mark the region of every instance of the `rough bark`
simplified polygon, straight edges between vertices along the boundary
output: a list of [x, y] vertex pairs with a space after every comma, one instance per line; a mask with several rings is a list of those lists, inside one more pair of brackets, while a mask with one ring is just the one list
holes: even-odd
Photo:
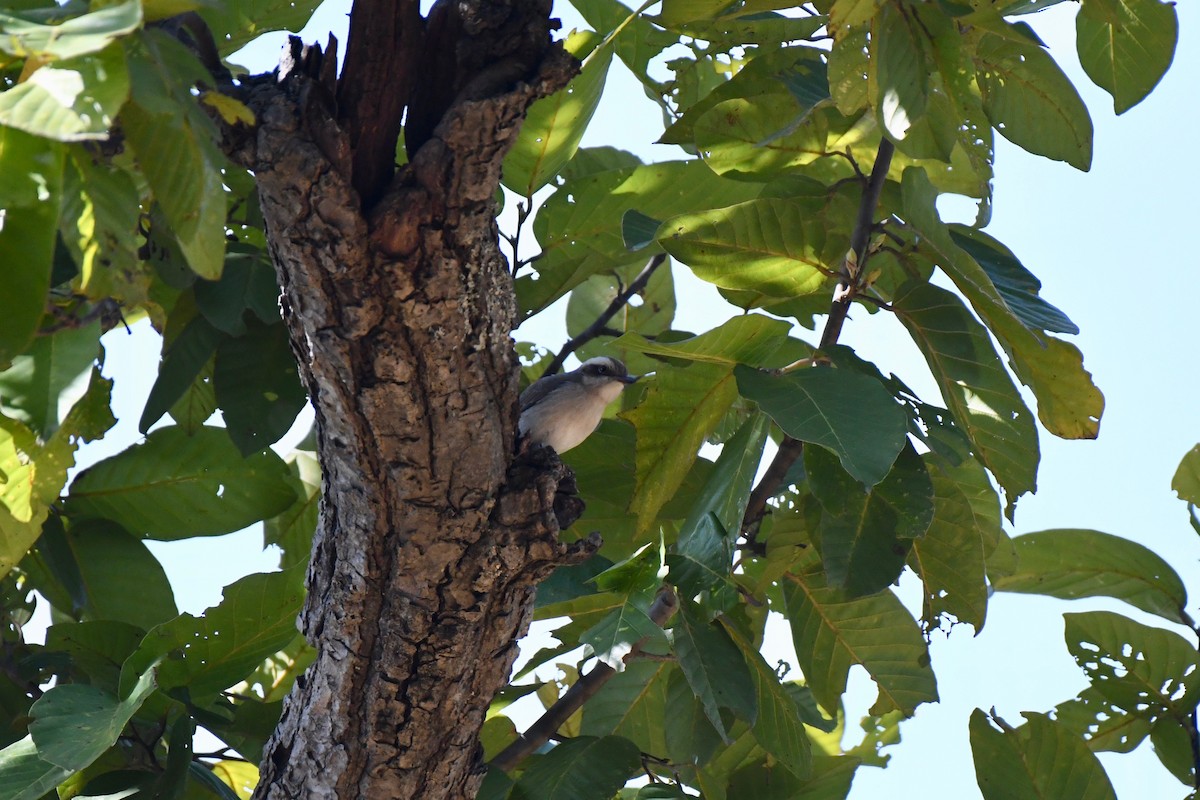
[[[516, 1], [457, 5], [473, 62], [456, 68], [457, 92], [424, 143], [366, 212], [355, 187], [362, 174], [350, 134], [339, 127], [330, 70], [317, 49], [293, 44], [276, 77], [247, 82], [243, 96], [257, 115], [256, 131], [226, 148], [254, 169], [293, 346], [316, 412], [323, 495], [301, 626], [319, 656], [286, 701], [283, 718], [265, 752], [257, 798], [473, 798], [484, 773], [477, 738], [490, 699], [506, 681], [530, 615], [534, 585], [555, 566], [595, 551], [595, 540], [568, 548], [558, 542], [558, 530], [580, 513], [566, 470], [550, 450], [540, 447], [513, 463], [518, 369], [510, 337], [516, 309], [509, 275], [498, 247], [494, 202], [502, 159], [530, 103], [564, 85], [578, 65], [549, 40], [548, 4]], [[356, 118], [360, 139], [372, 123]], [[391, 63], [366, 53], [361, 63]]]

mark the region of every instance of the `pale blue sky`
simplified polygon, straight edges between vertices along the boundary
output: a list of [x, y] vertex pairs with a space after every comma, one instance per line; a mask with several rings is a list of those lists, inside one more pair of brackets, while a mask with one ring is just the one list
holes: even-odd
[[[1176, 63], [1150, 98], [1121, 117], [1113, 117], [1111, 99], [1085, 79], [1074, 55], [1073, 2], [1029, 18], [1084, 96], [1096, 127], [1094, 167], [1090, 173], [1029, 155], [999, 139], [994, 217], [988, 231], [1007, 244], [1043, 282], [1042, 295], [1068, 313], [1083, 331], [1074, 339], [1108, 402], [1098, 442], [1064, 442], [1043, 434], [1038, 494], [1020, 501], [1013, 534], [1055, 527], [1089, 527], [1125, 536], [1151, 548], [1175, 565], [1194, 597], [1200, 597], [1200, 543], [1168, 485], [1180, 457], [1200, 440], [1199, 385], [1194, 356], [1200, 325], [1195, 314], [1196, 258], [1192, 239], [1200, 211], [1195, 196], [1200, 170], [1189, 146], [1200, 126], [1196, 89], [1200, 74], [1200, 16], [1195, 3], [1180, 4], [1181, 34]], [[974, 639], [966, 628], [933, 640], [932, 652], [942, 703], [921, 708], [901, 729], [904, 743], [889, 750], [893, 760], [888, 770], [861, 769], [850, 798], [865, 800], [888, 793], [937, 800], [979, 799], [967, 738], [967, 720], [972, 709], [993, 707], [1015, 725], [1022, 710], [1047, 711], [1085, 685], [1062, 640], [1062, 612], [1108, 607], [1152, 624], [1167, 625], [1114, 602], [1074, 603], [1003, 594], [992, 599], [984, 632]], [[197, 612], [220, 599], [220, 588], [243, 574], [275, 568], [276, 557], [259, 551], [261, 535], [256, 529], [220, 538], [151, 545], [169, 572], [182, 610]], [[105, 338], [120, 426], [80, 456], [85, 465], [137, 441], [136, 423], [152, 379], [145, 367], [158, 359], [158, 337], [143, 328], [131, 336], [116, 330]], [[661, 130], [658, 111], [615, 61], [605, 97], [584, 145], [612, 144], [650, 159], [675, 157], [666, 149], [649, 145]], [[842, 341], [902, 377], [920, 393], [938, 396], [922, 360], [891, 318], [859, 312], [847, 323]], [[1183, 798], [1187, 790], [1160, 767], [1146, 745], [1131, 756], [1101, 756], [1122, 800]], [[676, 328], [703, 330], [723, 311], [714, 291], [675, 267], [682, 288]], [[327, 2], [303, 35], [322, 42], [332, 27], [345, 42], [345, 0]], [[563, 338], [560, 304], [519, 334], [555, 348]], [[873, 700], [874, 688], [860, 671], [852, 674], [851, 725]], [[254, 67], [272, 67], [281, 35], [253, 48]], [[771, 652], [791, 653], [786, 631], [775, 629]], [[905, 580], [901, 592], [911, 609], [920, 603], [914, 580]]]

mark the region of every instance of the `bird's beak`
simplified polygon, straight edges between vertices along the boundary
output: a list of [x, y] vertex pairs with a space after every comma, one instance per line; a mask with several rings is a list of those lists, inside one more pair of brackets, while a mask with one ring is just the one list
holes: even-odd
[[619, 377], [618, 380], [626, 384], [632, 384], [636, 382], [642, 376], [638, 375], [628, 375]]

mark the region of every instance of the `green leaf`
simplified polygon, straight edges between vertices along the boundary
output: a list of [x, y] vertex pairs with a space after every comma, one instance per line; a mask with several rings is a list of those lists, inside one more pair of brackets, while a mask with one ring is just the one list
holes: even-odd
[[52, 62], [35, 70], [23, 81], [0, 95], [0, 123], [45, 138], [64, 142], [108, 139], [118, 113], [129, 97], [130, 84], [123, 48], [117, 43], [96, 53]]
[[728, 578], [732, 565], [734, 539], [740, 528], [755, 475], [761, 459], [769, 425], [766, 415], [756, 414], [742, 426], [734, 437], [725, 443], [714, 468], [700, 495], [700, 501], [693, 505], [680, 531], [673, 553], [668, 555], [669, 580], [689, 595], [717, 586]]
[[924, 356], [958, 425], [975, 445], [977, 457], [990, 470], [1007, 494], [1010, 506], [1024, 493], [1035, 489], [1039, 456], [1036, 427], [1030, 414], [991, 344], [987, 332], [963, 306], [957, 296], [941, 288], [922, 282], [908, 282], [899, 289], [893, 301], [893, 308]]
[[732, 318], [707, 332], [685, 339], [668, 343], [649, 340], [635, 332], [626, 333], [614, 342], [612, 346], [642, 353], [715, 364], [732, 365], [740, 363], [766, 367], [775, 352], [786, 339], [791, 327], [788, 323], [758, 314], [748, 314]]
[[0, 751], [0, 795], [11, 800], [40, 800], [49, 793], [53, 794], [55, 788], [72, 774], [73, 770], [64, 769], [40, 758], [32, 737], [28, 735]]
[[994, 549], [1001, 533], [999, 500], [981, 463], [969, 457], [956, 466], [930, 453], [925, 457], [934, 492], [934, 517], [924, 536], [914, 542], [908, 561], [922, 579], [924, 591], [922, 618], [931, 626], [944, 615], [954, 621], [972, 624], [977, 634], [984, 626], [989, 592], [985, 576], [985, 556]]
[[129, 0], [78, 16], [55, 25], [43, 25], [5, 14], [0, 14], [0, 51], [17, 58], [39, 57], [51, 61], [71, 58], [102, 50], [112, 42], [137, 30], [142, 24], [141, 0]]
[[143, 444], [134, 446], [87, 469], [73, 479], [67, 504], [68, 514], [84, 517], [110, 519], [135, 535], [167, 540], [232, 532], [280, 513], [295, 501], [294, 489], [288, 484], [286, 465], [269, 449], [244, 459], [222, 429], [206, 427], [189, 437], [181, 428], [169, 427], [150, 432]]
[[85, 145], [78, 144], [68, 148], [70, 168], [65, 173], [64, 200], [60, 223], [63, 240], [79, 268], [78, 290], [92, 300], [117, 299], [125, 308], [140, 305], [147, 301], [150, 282], [150, 264], [141, 260], [137, 254], [142, 243], [139, 234], [139, 193], [132, 174], [126, 168], [93, 158]]
[[[319, 463], [314, 453], [296, 449], [288, 456], [288, 470], [294, 478], [293, 487], [297, 495], [296, 502], [277, 516], [264, 521], [263, 536], [264, 548], [268, 545], [277, 545], [281, 550], [280, 569], [287, 570], [295, 566], [308, 564], [312, 547], [312, 541], [318, 520], [321, 480]], [[547, 591], [543, 582], [538, 593], [539, 601]], [[560, 568], [554, 575], [562, 573]]]
[[1007, 139], [1031, 153], [1066, 162], [1083, 172], [1091, 167], [1093, 128], [1086, 107], [1071, 83], [1052, 58], [1042, 48], [1030, 42], [984, 32], [976, 48], [977, 79], [985, 113], [995, 128]]
[[704, 766], [722, 743], [722, 738], [708, 720], [703, 705], [693, 692], [682, 671], [674, 670], [669, 677], [667, 703], [670, 713], [663, 718], [662, 725], [665, 729], [665, 752], [677, 763]]
[[[756, 800], [794, 800], [799, 797], [808, 800], [844, 800], [848, 797], [856, 770], [861, 765], [861, 760], [851, 756], [815, 756], [813, 760], [812, 775], [806, 780], [799, 779], [783, 766], [755, 763], [738, 769], [730, 778], [726, 797], [730, 800], [749, 798]], [[711, 797], [706, 788], [705, 798]]]
[[128, 695], [122, 700], [99, 688], [83, 684], [66, 684], [53, 687], [31, 706], [29, 729], [40, 758], [68, 770], [80, 770], [89, 765], [116, 742], [123, 729], [143, 702], [155, 688], [155, 670], [152, 666], [139, 676]]
[[268, 447], [288, 432], [307, 399], [307, 393], [300, 383], [286, 328], [281, 322], [273, 325], [251, 324], [245, 337], [224, 339], [218, 347], [214, 369], [214, 384], [217, 400], [222, 410], [228, 433], [243, 455], [247, 456]]
[[609, 800], [639, 766], [640, 754], [636, 745], [625, 739], [615, 736], [596, 737], [580, 736], [558, 745], [527, 768], [517, 783], [517, 791], [528, 797], [543, 800]]
[[1076, 18], [1077, 49], [1082, 67], [1092, 81], [1112, 95], [1116, 114], [1122, 114], [1145, 98], [1158, 83], [1172, 62], [1178, 38], [1178, 17], [1173, 4], [1152, 0], [1086, 0]]
[[274, 270], [264, 251], [245, 245], [230, 245], [224, 269], [218, 281], [198, 280], [195, 284], [195, 299], [197, 310], [216, 328], [232, 336], [244, 336], [251, 313], [264, 323], [271, 324], [279, 321], [278, 301], [280, 293]]
[[853, 665], [861, 665], [876, 684], [879, 696], [869, 713], [879, 715], [896, 708], [910, 716], [918, 705], [938, 700], [934, 674], [929, 665], [928, 651], [917, 624], [890, 589], [867, 597], [849, 599], [842, 590], [826, 586], [820, 564], [813, 564], [801, 572], [790, 573], [783, 585], [783, 594], [798, 660], [805, 677], [822, 707], [831, 713], [836, 713], [841, 695], [845, 692], [848, 672]]
[[1200, 444], [1190, 450], [1181, 461], [1173, 477], [1171, 486], [1181, 500], [1193, 505], [1200, 505]]
[[617, 0], [573, 0], [571, 4], [597, 32], [612, 36], [611, 45], [616, 55], [648, 90], [657, 93], [658, 83], [648, 75], [650, 60], [678, 41], [677, 36], [652, 24], [642, 15]]
[[219, 51], [223, 57], [229, 56], [263, 34], [277, 30], [299, 32], [310, 19], [320, 0], [240, 0], [236, 3], [218, 3], [199, 7], [199, 12], [213, 34]]
[[1147, 548], [1130, 540], [1092, 530], [1056, 529], [1023, 535], [1013, 539], [1018, 559], [1017, 572], [992, 581], [996, 590], [1040, 594], [1066, 599], [1101, 596], [1123, 600], [1140, 609], [1186, 625], [1190, 624], [1186, 611], [1187, 595], [1182, 581], [1168, 563]]
[[[828, 78], [831, 96], [837, 109], [844, 115], [850, 116], [865, 109], [868, 97], [870, 68], [868, 31], [866, 26], [853, 29], [844, 29], [835, 36], [828, 58]], [[842, 0], [851, 3], [868, 5], [871, 16], [882, 0]]]
[[665, 753], [667, 749], [664, 729], [675, 709], [668, 705], [668, 680], [676, 670], [670, 661], [641, 661], [631, 663], [611, 678], [584, 706], [580, 733], [585, 736], [617, 735], [632, 742], [643, 752]]
[[181, 399], [205, 369], [225, 335], [212, 326], [205, 318], [198, 316], [190, 321], [172, 342], [164, 341], [164, 350], [158, 376], [151, 390], [139, 422], [139, 432], [144, 433]]
[[5, 479], [0, 485], [0, 576], [7, 574], [21, 559], [38, 538], [52, 503], [56, 501], [66, 481], [68, 470], [74, 466], [74, 453], [79, 443], [97, 440], [116, 422], [109, 408], [112, 382], [101, 377], [94, 368], [88, 390], [67, 414], [59, 428], [44, 445], [39, 445], [34, 433], [20, 423], [0, 415], [0, 473]]
[[99, 520], [72, 526], [66, 533], [66, 542], [81, 579], [85, 602], [83, 610], [87, 619], [124, 621], [146, 630], [178, 615], [172, 589], [162, 566], [142, 541], [110, 522]]
[[48, 627], [46, 637], [46, 651], [68, 654], [73, 665], [87, 675], [89, 684], [115, 692], [119, 688], [121, 668], [126, 658], [136, 650], [144, 635], [144, 630], [130, 623], [107, 620], [96, 620], [83, 622], [60, 622]]
[[566, 50], [586, 62], [579, 74], [564, 88], [536, 102], [529, 108], [518, 137], [503, 162], [503, 184], [520, 196], [528, 197], [552, 180], [575, 153], [600, 100], [612, 55], [612, 47], [607, 44], [596, 50], [600, 38], [594, 31], [573, 31], [563, 44]]
[[1108, 612], [1088, 612], [1077, 614], [1065, 614], [1065, 640], [1069, 650], [1094, 687], [1107, 699], [1123, 709], [1136, 711], [1152, 719], [1166, 712], [1182, 722], [1189, 717], [1195, 704], [1195, 692], [1200, 683], [1198, 653], [1186, 640], [1173, 632], [1140, 624], [1121, 615]]
[[[989, 275], [1000, 273], [1005, 267], [995, 262], [987, 271], [956, 242], [951, 229], [938, 218], [935, 205], [936, 192], [921, 169], [905, 169], [902, 181], [903, 204], [906, 221], [919, 235], [919, 247], [931, 249], [933, 258], [951, 278], [1008, 353], [1018, 378], [1033, 390], [1038, 399], [1040, 419], [1053, 434], [1067, 438], [1095, 438], [1104, 405], [1103, 396], [1092, 382], [1090, 374], [1083, 368], [1082, 357], [1077, 348], [1031, 328], [1034, 311], [1043, 317], [1045, 309], [1030, 308], [1028, 296], [1030, 288], [1027, 280], [1022, 280], [1023, 288], [1009, 286], [1011, 301], [1023, 309], [1021, 314], [1015, 313]], [[996, 260], [996, 248], [988, 247], [988, 259]], [[986, 240], [975, 237], [977, 242], [987, 246]]]
[[0, 264], [20, 264], [22, 268], [5, 270], [5, 313], [0, 316], [0, 367], [6, 367], [12, 358], [23, 351], [37, 329], [47, 303], [62, 194], [64, 167], [64, 150], [61, 146], [10, 128], [0, 127], [0, 187], [0, 204], [5, 210], [3, 225], [0, 229]]
[[[871, 20], [883, 3], [883, 0], [834, 0], [830, 7], [829, 15], [830, 27], [834, 29], [859, 26]], [[839, 32], [839, 38], [843, 32]]]
[[682, 484], [702, 442], [716, 427], [738, 396], [732, 370], [726, 365], [695, 363], [685, 368], [666, 368], [660, 371], [643, 401], [631, 411], [622, 415], [637, 429], [636, 473], [638, 486], [629, 502], [629, 509], [637, 515], [639, 528], [644, 530], [662, 507]]
[[729, 737], [719, 709], [727, 708], [753, 725], [758, 713], [757, 700], [750, 671], [738, 647], [721, 626], [709, 622], [701, 607], [683, 600], [673, 631], [674, 649], [681, 669], [694, 693], [702, 703], [707, 717], [719, 734], [728, 742]]
[[824, 251], [825, 239], [822, 219], [811, 216], [811, 205], [778, 198], [763, 198], [724, 208], [673, 217], [663, 222], [657, 234], [658, 241], [670, 254], [689, 266], [698, 277], [723, 288], [750, 290], [777, 297], [793, 297], [818, 291], [834, 271]]
[[911, 444], [907, 442], [884, 480], [867, 490], [841, 467], [833, 455], [821, 448], [805, 448], [803, 458], [810, 488], [824, 510], [819, 524], [820, 550], [829, 586], [842, 588], [852, 597], [871, 594], [883, 590], [898, 579], [914, 540], [924, 535], [933, 517], [933, 490], [927, 469]]
[[635, 603], [627, 601], [621, 607], [614, 610], [598, 623], [580, 635], [579, 642], [591, 648], [591, 654], [596, 656], [600, 661], [616, 669], [623, 668], [622, 658], [629, 653], [631, 646], [643, 639], [654, 641], [658, 646], [656, 650], [666, 643], [666, 636], [662, 629], [651, 620], [646, 611]]
[[1190, 789], [1195, 787], [1197, 769], [1190, 732], [1192, 726], [1172, 718], [1164, 717], [1156, 720], [1151, 729], [1150, 736], [1154, 751], [1162, 765], [1170, 771], [1182, 784]]
[[99, 322], [78, 328], [67, 328], [50, 335], [37, 337], [23, 354], [14, 358], [11, 367], [0, 374], [0, 406], [5, 414], [24, 423], [44, 438], [49, 438], [58, 428], [61, 420], [86, 389], [91, 372], [90, 368], [100, 352], [100, 327]]
[[[738, 367], [735, 371], [740, 394], [756, 402], [792, 437], [827, 449], [836, 454], [847, 472], [868, 487], [878, 484], [888, 473], [904, 445], [907, 423], [906, 414], [877, 379], [851, 370], [827, 368], [801, 369], [776, 377], [745, 367]], [[847, 398], [854, 398], [853, 404], [847, 403]]]
[[680, 161], [589, 172], [577, 176], [569, 172], [576, 161], [588, 162], [594, 154], [582, 149], [564, 172], [567, 181], [545, 201], [534, 220], [534, 230], [543, 252], [536, 262], [537, 276], [522, 275], [515, 281], [518, 300], [524, 316], [535, 314], [592, 275], [635, 263], [642, 264], [650, 254], [647, 249], [634, 253], [626, 249], [622, 233], [622, 216], [631, 207], [658, 220], [716, 205], [728, 205], [753, 198], [762, 191], [762, 186], [723, 179], [697, 161]]
[[753, 736], [765, 750], [787, 767], [794, 776], [803, 779], [809, 777], [812, 766], [811, 746], [798, 713], [797, 705], [780, 682], [778, 675], [766, 662], [759, 651], [739, 633], [735, 627], [722, 618], [722, 626], [741, 650], [750, 672], [756, 698], [757, 715], [752, 725]]
[[801, 46], [794, 46], [758, 53], [729, 79], [721, 82], [705, 96], [689, 106], [682, 115], [669, 126], [659, 141], [663, 143], [684, 145], [693, 143], [695, 138], [694, 125], [707, 111], [723, 101], [778, 93], [782, 89], [787, 89], [802, 108], [810, 109], [818, 103], [829, 98], [829, 88], [825, 67], [819, 49]]
[[1063, 312], [1040, 297], [1041, 281], [1024, 266], [1008, 248], [985, 232], [959, 224], [951, 224], [948, 229], [954, 243], [973, 258], [984, 271], [1009, 309], [1028, 329], [1074, 334], [1079, 334], [1079, 328]]
[[183, 614], [150, 630], [136, 653], [127, 660], [123, 668], [123, 682], [144, 664], [178, 651], [183, 657], [167, 658], [159, 669], [158, 683], [164, 690], [186, 686], [192, 698], [211, 696], [236, 684], [262, 662], [288, 645], [296, 636], [295, 620], [303, 601], [303, 592], [291, 573], [253, 573], [225, 587], [221, 603], [207, 609], [201, 617]]
[[999, 720], [1000, 730], [993, 726], [984, 712], [977, 709], [971, 715], [970, 736], [978, 784], [985, 800], [1026, 800], [1033, 797], [1068, 798], [1075, 800], [1116, 800], [1116, 795], [1102, 766], [1082, 741], [1047, 716], [1023, 711], [1026, 724], [1014, 730]]
[[1088, 686], [1076, 698], [1058, 705], [1054, 712], [1054, 717], [1059, 724], [1084, 740], [1093, 752], [1107, 751], [1130, 752], [1140, 744], [1150, 732], [1150, 719], [1134, 709], [1126, 709], [1107, 699], [1095, 686]]
[[874, 49], [872, 65], [875, 69], [874, 93], [873, 104], [888, 134], [895, 140], [903, 140], [925, 113], [929, 97], [929, 69], [926, 52], [928, 34], [916, 16], [915, 10], [887, 4], [880, 9], [872, 23], [872, 42]]
[[214, 280], [220, 277], [225, 259], [226, 194], [221, 173], [225, 161], [213, 145], [215, 134], [211, 122], [180, 95], [198, 64], [188, 51], [178, 52], [178, 42], [147, 37], [145, 51], [136, 53], [130, 64], [134, 98], [122, 112], [121, 120], [126, 139], [188, 265], [200, 277]]

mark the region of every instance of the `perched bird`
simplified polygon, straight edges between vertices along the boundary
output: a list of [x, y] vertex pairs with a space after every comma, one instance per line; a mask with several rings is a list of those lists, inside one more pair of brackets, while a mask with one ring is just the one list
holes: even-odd
[[622, 361], [609, 357], [596, 357], [586, 361], [574, 371], [539, 378], [520, 395], [519, 435], [526, 439], [525, 446], [545, 443], [561, 454], [580, 444], [596, 429], [608, 404], [615, 400], [626, 385], [635, 382], [641, 376], [630, 376]]

